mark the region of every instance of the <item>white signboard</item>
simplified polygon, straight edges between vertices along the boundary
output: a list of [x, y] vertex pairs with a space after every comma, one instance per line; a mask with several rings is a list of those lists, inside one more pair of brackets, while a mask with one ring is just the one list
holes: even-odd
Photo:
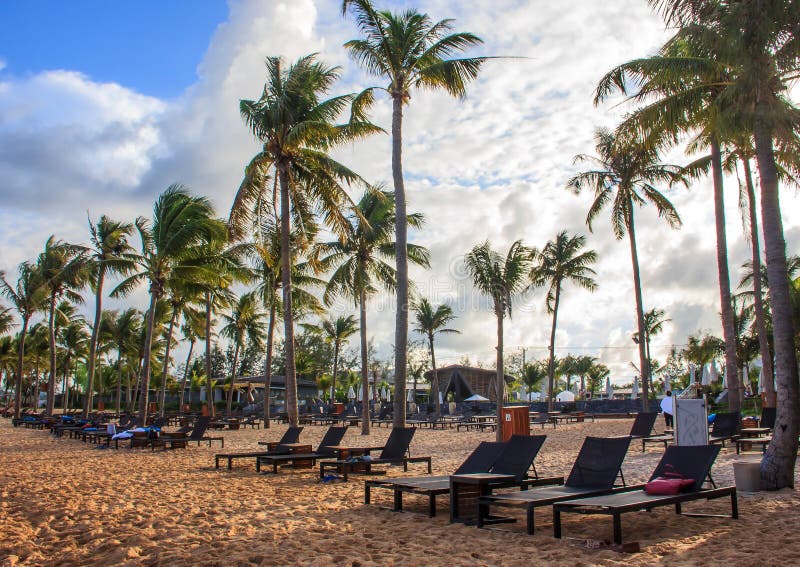
[[694, 399], [674, 398], [675, 413], [674, 417], [675, 439], [676, 444], [680, 446], [687, 446], [708, 445], [708, 423], [706, 405], [704, 399]]

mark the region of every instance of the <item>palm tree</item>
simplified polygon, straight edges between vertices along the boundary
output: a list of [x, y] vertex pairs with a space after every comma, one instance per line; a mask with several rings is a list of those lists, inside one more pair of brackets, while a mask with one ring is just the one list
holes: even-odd
[[[375, 293], [379, 287], [392, 291], [396, 286], [396, 270], [386, 261], [396, 256], [396, 247], [393, 237], [396, 225], [394, 214], [394, 197], [391, 192], [377, 191], [368, 191], [362, 197], [354, 209], [347, 230], [335, 241], [317, 244], [313, 255], [325, 254], [324, 258], [318, 260], [321, 269], [337, 266], [326, 287], [323, 299], [328, 306], [337, 296], [344, 295], [350, 297], [359, 309], [360, 321], [360, 344], [362, 391], [362, 435], [368, 435], [370, 430], [368, 395], [369, 387], [366, 304], [368, 297]], [[425, 267], [429, 267], [429, 254], [426, 248], [409, 243], [407, 257], [411, 262]], [[422, 214], [407, 215], [406, 224], [413, 227], [420, 227], [423, 221]]]
[[[647, 360], [652, 369], [652, 361], [650, 353], [650, 341], [652, 337], [662, 332], [664, 323], [671, 321], [671, 319], [665, 318], [665, 311], [657, 308], [653, 308], [644, 313], [645, 325], [645, 329], [644, 340]], [[633, 341], [637, 344], [642, 340], [638, 332], [632, 334]]]
[[[606, 205], [611, 204], [612, 228], [617, 239], [622, 239], [627, 232], [630, 245], [636, 305], [638, 331], [642, 337], [645, 332], [644, 312], [634, 218], [635, 205], [641, 206], [649, 202], [655, 206], [660, 217], [664, 219], [671, 228], [678, 228], [682, 223], [674, 205], [652, 184], [662, 182], [672, 184], [684, 181], [682, 167], [658, 163], [658, 152], [651, 147], [628, 140], [618, 140], [613, 133], [605, 129], [599, 129], [596, 134], [596, 149], [599, 157], [577, 155], [574, 161], [593, 163], [596, 169], [577, 174], [569, 180], [568, 187], [578, 193], [585, 189], [594, 191], [594, 200], [587, 215], [586, 224], [592, 232], [592, 223]], [[644, 343], [638, 345], [642, 382], [643, 410], [648, 411], [650, 374]]]
[[[101, 325], [104, 334], [107, 334], [117, 350], [118, 371], [116, 395], [116, 411], [119, 415], [121, 409], [121, 394], [123, 379], [124, 360], [128, 358], [131, 348], [131, 343], [136, 341], [141, 332], [142, 314], [137, 309], [129, 308], [120, 313], [116, 311], [104, 311], [101, 317]], [[127, 387], [130, 392], [130, 373], [128, 373], [128, 382]]]
[[571, 236], [563, 229], [555, 238], [547, 243], [542, 250], [534, 252], [534, 265], [530, 275], [533, 286], [547, 286], [546, 305], [547, 311], [552, 314], [552, 320], [549, 349], [548, 374], [548, 411], [552, 411], [555, 373], [555, 337], [557, 322], [558, 309], [564, 284], [568, 282], [593, 292], [598, 287], [593, 277], [597, 273], [589, 266], [597, 261], [597, 254], [594, 250], [582, 251], [586, 242], [585, 236], [579, 235]]
[[89, 275], [89, 282], [95, 293], [95, 313], [91, 339], [89, 345], [89, 354], [87, 368], [87, 401], [84, 407], [84, 417], [87, 417], [91, 407], [91, 398], [93, 390], [98, 336], [102, 312], [103, 289], [106, 275], [126, 275], [134, 268], [133, 255], [134, 250], [129, 246], [128, 239], [133, 231], [133, 224], [115, 221], [103, 214], [96, 224], [89, 218], [90, 244], [85, 262]]
[[85, 319], [81, 317], [75, 317], [66, 324], [59, 332], [59, 343], [63, 348], [64, 355], [63, 360], [63, 372], [62, 385], [63, 407], [65, 413], [69, 407], [69, 386], [70, 382], [69, 377], [71, 369], [74, 380], [75, 372], [72, 366], [72, 362], [77, 362], [87, 356], [88, 352], [89, 336]]
[[549, 365], [547, 361], [542, 360], [538, 360], [525, 365], [522, 374], [522, 380], [529, 394], [538, 388], [543, 380], [547, 379], [549, 375], [548, 369]]
[[11, 309], [0, 305], [0, 336], [6, 335], [11, 329], [14, 325], [14, 321]]
[[335, 319], [323, 319], [319, 325], [304, 325], [305, 328], [324, 337], [329, 342], [333, 344], [334, 350], [331, 387], [331, 403], [335, 402], [336, 382], [338, 374], [338, 370], [339, 356], [342, 344], [352, 336], [359, 330], [358, 324], [354, 316], [349, 315], [347, 316], [340, 316]]
[[[412, 89], [443, 90], [452, 96], [464, 98], [468, 82], [476, 78], [485, 58], [447, 58], [483, 43], [479, 37], [467, 32], [451, 33], [453, 21], [448, 19], [434, 23], [429, 16], [411, 9], [398, 13], [376, 10], [371, 0], [342, 0], [342, 15], [351, 12], [363, 38], [348, 41], [345, 45], [351, 57], [369, 73], [388, 82], [386, 87], [373, 87], [364, 91], [359, 98], [367, 103], [372, 102], [375, 89], [385, 90], [392, 99], [392, 168], [396, 214], [395, 222], [397, 290], [397, 305], [395, 335], [395, 400], [405, 400], [407, 357], [409, 297], [406, 216], [406, 199], [402, 166], [402, 131], [403, 105], [410, 102]], [[401, 403], [394, 413], [394, 427], [405, 426], [405, 408]]]
[[[201, 333], [202, 324], [199, 319], [185, 318], [184, 323], [181, 327], [181, 332], [184, 339], [188, 341], [190, 347], [188, 352], [184, 369], [184, 376], [181, 385], [179, 405], [181, 412], [185, 401], [185, 393], [187, 384], [190, 384], [190, 369], [191, 361], [197, 339]], [[191, 394], [191, 385], [190, 392]]]
[[441, 408], [438, 398], [440, 390], [434, 348], [434, 338], [437, 333], [460, 333], [460, 331], [445, 327], [456, 318], [450, 306], [446, 304], [441, 304], [435, 310], [427, 298], [422, 298], [414, 307], [417, 326], [414, 331], [423, 335], [427, 338], [431, 357], [431, 363], [433, 375], [432, 388], [436, 410], [436, 418], [440, 416]]
[[140, 420], [145, 423], [147, 417], [154, 327], [157, 303], [163, 297], [167, 281], [172, 277], [179, 277], [189, 281], [201, 281], [210, 269], [203, 261], [203, 244], [214, 238], [225, 237], [227, 231], [224, 224], [213, 217], [214, 211], [210, 202], [205, 198], [190, 195], [185, 187], [175, 184], [159, 196], [154, 206], [152, 224], [144, 218], [138, 218], [136, 224], [142, 243], [141, 253], [135, 257], [137, 271], [119, 284], [111, 295], [124, 295], [136, 288], [142, 282], [149, 282], [150, 303], [147, 313], [141, 375]]
[[23, 365], [25, 353], [25, 345], [30, 319], [36, 312], [43, 308], [49, 292], [43, 277], [37, 267], [25, 261], [19, 267], [19, 276], [15, 287], [6, 280], [4, 273], [0, 272], [0, 291], [13, 305], [19, 314], [22, 321], [22, 325], [19, 336], [17, 350], [16, 386], [14, 414], [16, 418], [20, 418], [21, 408], [23, 372]]
[[[492, 299], [494, 312], [497, 318], [496, 399], [498, 424], [502, 424], [502, 410], [505, 393], [505, 387], [503, 361], [503, 324], [506, 312], [511, 319], [512, 311], [512, 300], [514, 296], [523, 292], [529, 279], [533, 251], [524, 246], [521, 241], [514, 242], [505, 257], [492, 250], [490, 242], [487, 241], [481, 245], [475, 246], [466, 256], [465, 260], [467, 269], [472, 276], [475, 286]], [[502, 428], [498, 425], [496, 434], [498, 442], [502, 440]]]
[[231, 380], [227, 398], [227, 413], [231, 413], [237, 366], [240, 351], [243, 350], [246, 337], [252, 344], [261, 344], [265, 329], [264, 315], [256, 292], [252, 292], [241, 295], [233, 305], [229, 314], [223, 315], [223, 320], [226, 324], [221, 330], [221, 334], [234, 342], [234, 353]]
[[55, 322], [58, 301], [64, 296], [74, 303], [82, 303], [83, 299], [77, 292], [84, 284], [84, 248], [57, 240], [51, 235], [46, 242], [43, 252], [39, 254], [37, 261], [38, 268], [48, 288], [49, 293], [48, 304], [48, 320], [50, 367], [47, 396], [46, 415], [52, 415], [55, 401], [55, 383], [57, 372], [56, 355], [56, 337]]
[[281, 246], [284, 337], [286, 364], [286, 405], [290, 424], [298, 425], [298, 413], [291, 272], [291, 227], [293, 213], [296, 224], [309, 209], [318, 208], [334, 232], [341, 232], [346, 223], [341, 211], [343, 203], [350, 202], [343, 184], [363, 182], [358, 175], [326, 154], [333, 146], [362, 138], [377, 131], [376, 127], [362, 120], [359, 112], [353, 111], [349, 124], [337, 125], [333, 122], [354, 97], [347, 95], [321, 100], [339, 76], [339, 70], [317, 61], [315, 54], [301, 58], [284, 71], [279, 57], [269, 57], [266, 61], [268, 76], [261, 97], [257, 100], [241, 100], [240, 112], [248, 127], [262, 144], [262, 150], [251, 160], [233, 205], [230, 222], [234, 236], [240, 236], [248, 222], [252, 204], [263, 195], [267, 173], [272, 169], [280, 191]]

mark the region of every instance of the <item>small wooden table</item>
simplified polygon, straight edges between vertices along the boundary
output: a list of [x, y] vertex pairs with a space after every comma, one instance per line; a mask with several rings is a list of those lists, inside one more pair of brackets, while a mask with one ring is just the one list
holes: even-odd
[[772, 430], [769, 428], [755, 427], [757, 428], [742, 428], [740, 431], [741, 436], [747, 438], [756, 438], [768, 435]]
[[[294, 454], [308, 454], [313, 452], [312, 445], [304, 443], [291, 443], [279, 445], [288, 449], [289, 453]], [[315, 463], [315, 459], [300, 459], [292, 461], [291, 466], [294, 468], [312, 468]]]
[[[353, 457], [360, 457], [365, 455], [369, 455], [372, 451], [383, 450], [384, 446], [360, 447], [354, 447], [350, 446], [337, 445], [327, 447], [337, 452], [337, 460], [344, 461]], [[371, 472], [370, 461], [365, 461], [351, 464], [350, 472], [356, 472], [366, 473]], [[337, 470], [338, 473], [342, 473], [341, 466]]]
[[485, 473], [475, 473], [471, 474], [450, 475], [450, 523], [461, 522], [467, 524], [475, 523], [477, 518], [477, 505], [479, 497], [491, 495], [493, 488], [511, 485], [516, 478], [512, 475]]

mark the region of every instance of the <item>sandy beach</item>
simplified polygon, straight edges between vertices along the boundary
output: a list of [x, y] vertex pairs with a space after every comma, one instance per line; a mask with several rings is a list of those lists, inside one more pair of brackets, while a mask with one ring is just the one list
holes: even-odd
[[[641, 553], [627, 554], [581, 547], [582, 540], [611, 538], [611, 520], [607, 517], [566, 516], [563, 541], [552, 538], [551, 508], [537, 510], [537, 535], [525, 535], [523, 514], [517, 523], [482, 530], [448, 522], [448, 498], [440, 498], [437, 518], [426, 517], [426, 500], [407, 496], [405, 513], [397, 513], [379, 507], [391, 505], [390, 492], [376, 491], [372, 505], [363, 505], [363, 476], [346, 483], [320, 484], [315, 471], [287, 470], [276, 476], [257, 474], [251, 459], [232, 471], [214, 469], [213, 454], [220, 452], [218, 445], [166, 451], [99, 449], [76, 440], [54, 438], [45, 431], [14, 429], [6, 419], [0, 421], [0, 565], [11, 565], [373, 565], [632, 565], [713, 563], [733, 565], [795, 563], [800, 553], [800, 542], [787, 536], [800, 523], [800, 492], [787, 489], [776, 493], [740, 494], [740, 519], [684, 518], [665, 507], [650, 513], [627, 514], [623, 519], [623, 538], [640, 543]], [[617, 435], [627, 433], [631, 420], [605, 420], [546, 429], [547, 440], [535, 464], [540, 475], [566, 474], [585, 435]], [[418, 430], [412, 445], [412, 455], [433, 455], [434, 474], [449, 474], [481, 440], [493, 440], [493, 433]], [[644, 481], [662, 452], [654, 446], [643, 454], [634, 442], [622, 468], [629, 483]], [[225, 451], [256, 450], [258, 440], [276, 440], [286, 426], [274, 426], [268, 430], [225, 431]], [[733, 483], [732, 463], [739, 458], [731, 448], [722, 451], [712, 472], [719, 486]], [[352, 427], [345, 438], [346, 445], [375, 445], [386, 439], [389, 429], [378, 429], [367, 439]], [[728, 513], [728, 500], [687, 504], [686, 511]], [[326, 428], [307, 425], [301, 440], [316, 445]], [[424, 468], [413, 465], [408, 474], [421, 474]], [[391, 468], [389, 474], [400, 477], [403, 468]]]

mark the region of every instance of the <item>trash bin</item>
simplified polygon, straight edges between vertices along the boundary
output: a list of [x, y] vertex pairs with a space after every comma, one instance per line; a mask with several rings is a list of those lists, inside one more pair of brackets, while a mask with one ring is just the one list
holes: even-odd
[[529, 405], [523, 406], [509, 406], [503, 407], [501, 415], [501, 421], [500, 425], [502, 434], [503, 441], [507, 441], [513, 435], [530, 435]]
[[743, 492], [755, 492], [760, 490], [760, 468], [761, 464], [760, 460], [750, 460], [748, 461], [735, 461], [733, 465], [735, 484], [737, 490]]

